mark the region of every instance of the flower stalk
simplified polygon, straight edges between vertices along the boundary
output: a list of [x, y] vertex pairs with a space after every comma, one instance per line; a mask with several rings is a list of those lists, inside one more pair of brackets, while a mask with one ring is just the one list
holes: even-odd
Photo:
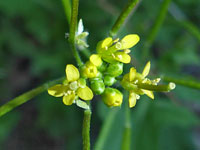
[[130, 150], [131, 148], [131, 122], [130, 117], [131, 119], [131, 114], [128, 103], [128, 99], [125, 104], [125, 123], [124, 128], [122, 141], [121, 150]]
[[41, 93], [45, 91], [50, 87], [54, 85], [63, 81], [64, 79], [64, 77], [61, 77], [61, 78], [51, 81], [42, 85], [27, 92], [11, 100], [5, 104], [1, 106], [0, 107], [0, 117], [4, 115], [12, 110], [18, 106], [19, 106], [30, 100]]
[[69, 42], [71, 46], [72, 52], [76, 60], [78, 65], [81, 66], [83, 65], [83, 62], [82, 62], [78, 52], [75, 45], [75, 37], [77, 24], [78, 12], [79, 0], [73, 0], [72, 3], [72, 7], [71, 18], [70, 27]]
[[91, 115], [92, 113], [90, 109], [88, 109], [84, 111], [83, 127], [82, 130], [83, 145], [83, 150], [90, 150], [90, 129]]
[[123, 25], [128, 17], [131, 13], [134, 8], [135, 8], [139, 1], [140, 0], [130, 0], [127, 4], [123, 10], [115, 23], [112, 28], [110, 32], [110, 36], [113, 36], [111, 37], [115, 36], [120, 29]]

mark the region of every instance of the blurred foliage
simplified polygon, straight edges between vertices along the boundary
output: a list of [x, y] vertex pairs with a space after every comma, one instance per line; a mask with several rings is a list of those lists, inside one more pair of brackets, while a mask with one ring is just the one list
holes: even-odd
[[[47, 0], [0, 0], [0, 83], [1, 93], [0, 104], [3, 104], [12, 98], [22, 93], [47, 81], [64, 75], [64, 70], [66, 64], [75, 62], [72, 56], [67, 41], [64, 37], [65, 33], [69, 31], [67, 22], [61, 1]], [[168, 94], [157, 94], [154, 102], [145, 97], [138, 101], [137, 106], [131, 110], [132, 118], [132, 148], [139, 150], [196, 150], [200, 149], [200, 145], [198, 143], [200, 135], [199, 129], [200, 105], [200, 91], [178, 86], [173, 92]], [[13, 149], [37, 149], [76, 150], [81, 149], [81, 136], [82, 110], [74, 106], [68, 107], [64, 106], [58, 99], [51, 97], [44, 93], [33, 100], [0, 118], [0, 146], [2, 150]], [[197, 38], [186, 29], [169, 13], [168, 14], [151, 48], [152, 57], [147, 59], [152, 61], [153, 72], [151, 76], [168, 75], [179, 77], [189, 76], [200, 80], [200, 44]], [[80, 3], [79, 18], [83, 19], [85, 28], [90, 34], [88, 40], [91, 51], [95, 51], [95, 47], [97, 42], [107, 36], [110, 29], [123, 7], [128, 1], [112, 0], [82, 1]], [[133, 57], [133, 65], [140, 69], [144, 67], [140, 62], [143, 46], [161, 5], [161, 1], [154, 0], [141, 2], [137, 9], [119, 34], [120, 38], [128, 33], [136, 33], [140, 35], [141, 40], [131, 53]], [[124, 117], [124, 105], [118, 113], [105, 143], [104, 150], [119, 150], [122, 136]], [[173, 3], [180, 9], [183, 16], [197, 27], [200, 27], [200, 1], [196, 0], [174, 0]], [[100, 97], [96, 97], [93, 101], [93, 110], [91, 131], [92, 141], [93, 146], [99, 133], [104, 120], [109, 112], [109, 109], [100, 101]]]

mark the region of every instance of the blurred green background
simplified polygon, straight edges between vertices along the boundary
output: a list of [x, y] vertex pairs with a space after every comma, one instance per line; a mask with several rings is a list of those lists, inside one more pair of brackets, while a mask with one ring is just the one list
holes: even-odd
[[[0, 0], [0, 7], [0, 105], [21, 94], [48, 81], [63, 76], [66, 64], [71, 63], [75, 64], [65, 34], [69, 30], [61, 0]], [[131, 145], [132, 149], [137, 150], [200, 150], [200, 91], [177, 85], [176, 89], [168, 94], [160, 93], [155, 95], [155, 101], [151, 101], [148, 97], [144, 96], [139, 100], [135, 108], [131, 109], [132, 136]], [[83, 113], [81, 109], [75, 106], [66, 107], [61, 100], [50, 96], [45, 92], [11, 112], [0, 118], [0, 150], [80, 150], [82, 146], [81, 136], [81, 132]], [[200, 0], [174, 0], [160, 29], [150, 50], [150, 55], [146, 59], [152, 62], [151, 77], [158, 77], [165, 75], [174, 77], [183, 78], [184, 76], [200, 80], [200, 36], [198, 32], [191, 27], [191, 23], [200, 28]], [[79, 18], [82, 18], [85, 28], [90, 34], [88, 38], [88, 42], [90, 46], [90, 50], [94, 52], [96, 43], [107, 36], [115, 20], [127, 2], [122, 0], [80, 0]], [[146, 39], [158, 14], [162, 1], [156, 0], [143, 0], [120, 32], [118, 37], [122, 37], [130, 33], [135, 33], [140, 35], [141, 39], [139, 43], [133, 48], [131, 53], [133, 58], [132, 64], [141, 71], [146, 62], [140, 63]], [[99, 134], [103, 122], [110, 110], [103, 103], [99, 97], [95, 97], [92, 103], [93, 109], [91, 132], [91, 143], [94, 144]], [[104, 147], [103, 150], [120, 150], [120, 145], [124, 124], [124, 107], [122, 106], [115, 119]], [[126, 73], [131, 66], [126, 66], [125, 71]]]

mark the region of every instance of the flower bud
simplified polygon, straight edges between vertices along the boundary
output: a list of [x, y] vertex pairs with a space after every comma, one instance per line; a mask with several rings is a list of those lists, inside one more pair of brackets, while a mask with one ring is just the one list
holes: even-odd
[[104, 61], [101, 65], [101, 66], [98, 67], [98, 69], [100, 72], [104, 72], [106, 70], [107, 66], [107, 65]]
[[118, 63], [113, 63], [109, 64], [108, 69], [107, 67], [106, 73], [111, 76], [116, 77], [122, 74], [123, 72], [123, 63], [122, 63], [116, 62]]
[[118, 90], [113, 88], [106, 88], [103, 94], [102, 93], [102, 98], [105, 104], [111, 107], [114, 106], [120, 106], [122, 103], [123, 98], [123, 94]]
[[95, 78], [97, 76], [98, 72], [97, 67], [90, 62], [89, 61], [87, 62], [86, 63], [81, 69], [81, 73], [83, 77], [88, 78]]
[[92, 79], [91, 80], [91, 88], [94, 93], [98, 95], [102, 94], [104, 92], [105, 88], [105, 86], [103, 80], [100, 78], [94, 78]]
[[116, 81], [115, 77], [114, 77], [107, 75], [104, 77], [104, 84], [107, 86], [112, 86]]

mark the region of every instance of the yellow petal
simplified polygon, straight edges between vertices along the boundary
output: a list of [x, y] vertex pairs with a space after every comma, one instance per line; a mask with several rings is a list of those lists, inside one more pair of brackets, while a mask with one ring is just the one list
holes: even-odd
[[142, 73], [143, 77], [145, 77], [149, 74], [150, 68], [150, 61], [148, 61], [144, 68], [143, 72]]
[[136, 70], [133, 66], [130, 70], [129, 76], [129, 80], [130, 82], [134, 80], [136, 76]]
[[131, 59], [131, 57], [127, 54], [123, 52], [115, 52], [115, 60], [118, 60], [119, 62], [126, 63], [130, 63]]
[[78, 69], [73, 65], [70, 64], [66, 66], [66, 76], [68, 81], [71, 82], [78, 80], [80, 76]]
[[96, 54], [94, 54], [90, 56], [90, 62], [94, 65], [98, 67], [99, 66], [102, 64], [102, 60], [100, 56]]
[[77, 94], [81, 99], [86, 100], [91, 100], [93, 97], [93, 93], [90, 88], [86, 86], [87, 87], [81, 88], [80, 87], [77, 91]]
[[120, 41], [122, 44], [122, 49], [127, 49], [132, 47], [138, 43], [140, 39], [138, 35], [136, 34], [130, 34], [126, 36]]
[[102, 42], [101, 47], [104, 48], [107, 46], [110, 47], [108, 46], [112, 45], [113, 42], [111, 41], [113, 41], [111, 37], [109, 37], [105, 38]]
[[66, 105], [72, 105], [72, 104], [75, 99], [75, 94], [73, 92], [72, 94], [64, 96], [63, 97], [63, 103]]
[[137, 97], [136, 99], [136, 94], [134, 92], [130, 92], [129, 95], [129, 107], [131, 108], [135, 106], [136, 105]]
[[154, 99], [154, 95], [152, 91], [146, 90], [142, 90], [144, 93], [145, 94], [152, 99]]
[[99, 42], [98, 43], [96, 48], [98, 53], [102, 53], [103, 52], [107, 49], [108, 49], [108, 47], [112, 45], [113, 41], [111, 37], [108, 37], [103, 40]]
[[54, 86], [49, 88], [48, 90], [48, 94], [52, 96], [59, 97], [63, 96], [64, 90], [64, 86], [62, 84], [58, 84]]

